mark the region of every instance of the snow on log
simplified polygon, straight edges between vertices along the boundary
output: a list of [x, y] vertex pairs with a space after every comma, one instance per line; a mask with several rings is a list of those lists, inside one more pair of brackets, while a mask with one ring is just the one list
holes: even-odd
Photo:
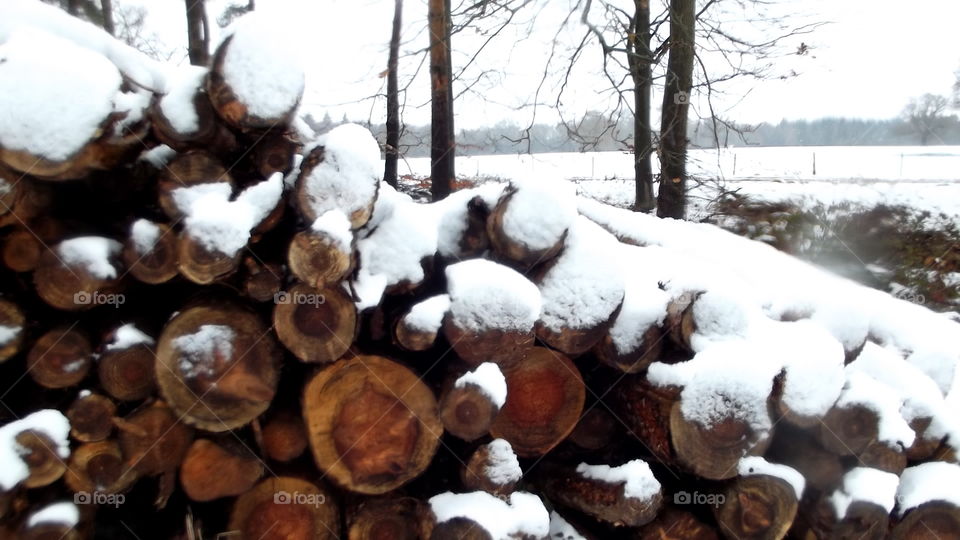
[[141, 149], [138, 138], [126, 139], [123, 128], [133, 128], [143, 117], [148, 98], [142, 94], [123, 93], [121, 75], [115, 66], [105, 57], [61, 38], [32, 27], [14, 29], [0, 29], [0, 89], [0, 162], [18, 171], [51, 180], [66, 180], [84, 177], [92, 170], [111, 168], [130, 155], [128, 151]]
[[398, 320], [394, 328], [394, 342], [400, 347], [409, 351], [421, 351], [426, 350], [433, 346], [441, 328], [443, 320], [450, 307], [450, 297], [446, 294], [431, 297], [416, 304]]
[[123, 245], [112, 239], [98, 236], [83, 236], [63, 241], [44, 252], [33, 274], [37, 294], [48, 304], [58, 309], [69, 311], [89, 310], [97, 306], [107, 304], [117, 306], [123, 303], [120, 279], [123, 270], [119, 260]]
[[68, 437], [70, 425], [66, 417], [59, 411], [52, 409], [38, 411], [0, 427], [0, 461], [5, 465], [0, 471], [0, 488], [4, 492], [8, 492], [21, 484], [29, 488], [39, 487], [49, 485], [61, 477], [66, 469], [64, 460], [70, 456]]
[[563, 247], [565, 236], [577, 217], [575, 186], [567, 181], [547, 181], [540, 178], [521, 181], [514, 181], [505, 189], [487, 221], [487, 230], [491, 245], [497, 256], [509, 264], [514, 264], [525, 269], [547, 261], [558, 254]]
[[62, 501], [48, 504], [38, 510], [31, 512], [20, 528], [16, 537], [28, 540], [39, 540], [49, 538], [55, 538], [67, 540], [78, 540], [84, 537], [78, 528], [81, 520], [79, 508], [72, 502]]
[[143, 333], [130, 323], [116, 329], [103, 347], [97, 360], [98, 380], [104, 391], [114, 398], [121, 401], [130, 401], [141, 400], [154, 393], [156, 386], [156, 380], [154, 368], [154, 357], [155, 342], [153, 338]]
[[439, 415], [446, 431], [463, 440], [472, 441], [487, 434], [494, 420], [506, 401], [507, 393], [507, 385], [503, 375], [496, 364], [489, 362], [481, 364], [474, 371], [465, 373], [456, 379], [453, 384], [442, 393], [439, 404]]
[[305, 221], [312, 223], [330, 210], [341, 210], [348, 218], [352, 229], [358, 229], [368, 222], [373, 214], [382, 175], [379, 146], [370, 131], [356, 124], [344, 124], [333, 129], [318, 140], [305, 154], [295, 186], [297, 207]]
[[450, 299], [450, 307], [443, 324], [444, 334], [458, 356], [470, 365], [477, 365], [489, 361], [505, 366], [511, 365], [521, 360], [534, 342], [534, 325], [541, 312], [541, 298], [536, 286], [517, 272], [503, 265], [480, 259], [449, 265], [446, 270], [447, 286]]
[[[234, 179], [223, 164], [214, 155], [202, 150], [193, 150], [182, 154], [177, 154], [168, 162], [162, 166], [157, 179], [158, 203], [169, 218], [174, 221], [182, 219], [193, 200], [208, 193], [224, 193], [227, 197], [233, 193]], [[205, 187], [198, 188], [201, 184]]]
[[713, 508], [721, 529], [728, 538], [759, 538], [780, 539], [785, 537], [793, 524], [804, 487], [804, 479], [798, 472], [787, 466], [769, 463], [761, 457], [749, 457], [741, 460], [738, 466], [739, 477], [733, 481], [724, 493], [723, 502]]
[[290, 33], [285, 31], [283, 21], [255, 12], [242, 17], [229, 28], [229, 33], [218, 47], [212, 60], [213, 64], [207, 79], [206, 90], [215, 109], [222, 119], [232, 126], [241, 130], [272, 128], [291, 119], [303, 95], [305, 79], [303, 69], [298, 60], [299, 52]]
[[577, 216], [564, 238], [562, 254], [550, 262], [540, 278], [536, 279], [542, 298], [542, 311], [537, 326], [537, 337], [550, 346], [573, 357], [587, 351], [602, 339], [619, 311], [624, 297], [624, 277], [617, 260], [617, 243], [614, 237], [586, 218]]
[[866, 467], [855, 467], [845, 474], [839, 487], [831, 493], [823, 495], [816, 509], [817, 513], [809, 520], [813, 531], [821, 536], [840, 537], [886, 538], [890, 512], [893, 508], [899, 480], [896, 475]]
[[960, 465], [938, 462], [930, 462], [915, 465], [906, 469], [901, 476], [896, 495], [898, 521], [890, 536], [896, 539], [908, 539], [929, 537], [938, 538], [954, 538], [960, 530], [960, 495], [957, 488], [960, 483]]
[[208, 431], [219, 432], [243, 426], [264, 412], [275, 395], [279, 369], [279, 351], [267, 328], [255, 314], [233, 305], [199, 304], [181, 312], [167, 323], [158, 341], [155, 371], [160, 392], [184, 422]]
[[294, 235], [290, 243], [287, 254], [287, 260], [291, 271], [298, 279], [315, 288], [322, 288], [334, 285], [345, 279], [353, 269], [355, 263], [352, 250], [353, 236], [350, 223], [342, 211], [335, 209], [326, 212], [315, 220], [309, 228]]
[[449, 492], [442, 493], [429, 499], [430, 515], [434, 525], [432, 538], [488, 538], [499, 539], [522, 538], [543, 538], [548, 535], [550, 528], [550, 517], [540, 498], [533, 494], [525, 492], [515, 492], [505, 499], [501, 499], [481, 491], [457, 494]]
[[[283, 183], [281, 174], [277, 173], [270, 178], [247, 188], [233, 200], [229, 200], [229, 193], [226, 189], [208, 190], [206, 185], [178, 189], [174, 194], [178, 207], [186, 217], [183, 222], [184, 228], [179, 237], [178, 252], [178, 265], [181, 275], [196, 283], [203, 284], [211, 283], [218, 278], [232, 272], [239, 266], [241, 250], [250, 242], [251, 232], [273, 212], [282, 202]], [[227, 186], [222, 183], [213, 186]]]
[[503, 373], [506, 379], [507, 393], [506, 403], [498, 414], [490, 430], [492, 436], [508, 440], [518, 457], [532, 457], [544, 455], [565, 439], [575, 427], [582, 411], [586, 392], [584, 382], [577, 368], [570, 359], [559, 353], [542, 347], [533, 347], [520, 362], [504, 368]]
[[177, 236], [167, 224], [154, 222], [146, 219], [139, 219], [132, 223], [129, 236], [124, 244], [122, 255], [123, 261], [131, 276], [144, 283], [153, 284], [165, 283], [178, 275]]
[[375, 356], [360, 356], [329, 365], [312, 377], [304, 388], [303, 413], [311, 449], [317, 466], [338, 485], [355, 493], [380, 494], [392, 490], [410, 481], [426, 469], [438, 447], [443, 428], [437, 415], [437, 404], [433, 393], [412, 371], [386, 358]]
[[639, 527], [648, 523], [655, 518], [663, 502], [660, 483], [654, 476], [646, 462], [636, 459], [619, 466], [579, 464], [573, 472], [562, 468], [548, 473], [543, 486], [551, 500], [617, 526]]
[[493, 495], [501, 497], [512, 493], [523, 474], [517, 458], [508, 442], [502, 439], [495, 439], [489, 443], [481, 446], [473, 453], [466, 465], [461, 471], [461, 479], [466, 488], [473, 491], [484, 491]]

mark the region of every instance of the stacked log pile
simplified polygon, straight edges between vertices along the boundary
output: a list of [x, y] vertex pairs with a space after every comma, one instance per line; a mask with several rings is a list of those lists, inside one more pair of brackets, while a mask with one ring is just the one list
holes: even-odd
[[[814, 311], [786, 310], [775, 318], [703, 283], [659, 281], [643, 272], [654, 253], [650, 240], [578, 203], [573, 188], [562, 182], [522, 181], [463, 190], [436, 204], [418, 204], [380, 182], [380, 150], [369, 131], [349, 124], [317, 137], [296, 120], [305, 80], [260, 22], [250, 18], [219, 45], [211, 69], [191, 68], [167, 76], [163, 88], [143, 84], [143, 74], [80, 43], [24, 31], [0, 43], [0, 81], [32, 61], [27, 84], [71, 84], [77, 72], [62, 60], [96, 65], [102, 78], [80, 101], [103, 99], [112, 105], [57, 117], [30, 110], [37, 100], [61, 99], [62, 88], [37, 87], [37, 95], [0, 97], [0, 117], [19, 121], [0, 128], [0, 239], [3, 266], [0, 305], [0, 356], [5, 424], [0, 433], [0, 538], [352, 538], [960, 538], [960, 472], [953, 388], [931, 374], [955, 367], [936, 355], [910, 363], [869, 330], [837, 332]], [[75, 129], [69, 137], [48, 135], [55, 126]]]

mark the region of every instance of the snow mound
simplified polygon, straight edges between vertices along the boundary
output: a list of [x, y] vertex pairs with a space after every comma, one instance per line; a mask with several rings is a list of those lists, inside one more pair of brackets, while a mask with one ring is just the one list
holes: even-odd
[[563, 180], [549, 181], [542, 179], [526, 179], [512, 181], [510, 187], [514, 190], [504, 211], [502, 225], [504, 234], [513, 241], [524, 245], [534, 251], [549, 249], [559, 243], [577, 217], [576, 188], [572, 183]]
[[409, 312], [404, 318], [405, 323], [414, 329], [426, 332], [438, 332], [441, 327], [443, 318], [449, 309], [450, 305], [450, 297], [446, 294], [441, 294], [429, 298], [414, 305]]
[[933, 461], [906, 468], [900, 478], [900, 483], [896, 495], [898, 510], [901, 517], [912, 509], [930, 501], [945, 501], [955, 506], [960, 506], [960, 466], [950, 463]]
[[526, 332], [531, 331], [541, 312], [541, 296], [536, 286], [515, 270], [488, 260], [474, 259], [450, 265], [446, 269], [446, 274], [450, 299], [450, 315], [454, 324], [458, 327], [469, 331], [480, 332], [493, 329], [497, 330]]
[[159, 98], [158, 104], [160, 111], [175, 131], [180, 134], [185, 135], [193, 134], [199, 130], [199, 117], [193, 100], [203, 85], [208, 69], [197, 66], [186, 66], [180, 68], [170, 76], [168, 92]]
[[225, 81], [237, 97], [247, 108], [248, 113], [257, 118], [267, 120], [284, 118], [296, 108], [304, 92], [305, 78], [303, 68], [299, 61], [300, 50], [284, 22], [275, 17], [253, 12], [238, 19], [232, 26], [222, 68]]
[[843, 477], [842, 486], [831, 494], [828, 500], [832, 504], [839, 521], [844, 519], [851, 504], [858, 501], [871, 503], [880, 506], [888, 513], [893, 509], [897, 494], [900, 480], [897, 475], [876, 469], [864, 467], [856, 467], [847, 472]]
[[661, 485], [654, 476], [648, 464], [643, 460], [635, 459], [617, 467], [612, 467], [608, 465], [590, 465], [580, 462], [575, 471], [586, 478], [600, 481], [611, 484], [624, 484], [624, 497], [642, 500], [648, 500], [660, 493]]
[[339, 209], [349, 216], [356, 212], [365, 210], [376, 197], [382, 174], [379, 145], [369, 130], [356, 124], [344, 124], [335, 128], [319, 139], [317, 144], [323, 147], [323, 161], [315, 166], [305, 177], [301, 177], [307, 196], [307, 202], [313, 214], [320, 216], [329, 210]]
[[48, 437], [55, 446], [56, 451], [60, 458], [66, 460], [70, 455], [68, 436], [70, 429], [69, 421], [60, 411], [53, 409], [44, 409], [0, 427], [0, 461], [3, 465], [0, 469], [0, 487], [5, 491], [9, 491], [29, 476], [29, 468], [23, 460], [20, 452], [22, 449], [16, 441], [16, 436], [22, 432], [30, 430], [40, 433]]
[[161, 237], [161, 229], [156, 224], [149, 220], [145, 219], [139, 219], [131, 225], [131, 239], [136, 252], [142, 256], [152, 251]]
[[351, 250], [351, 244], [353, 240], [353, 235], [349, 220], [345, 214], [339, 209], [334, 209], [328, 211], [316, 219], [311, 226], [312, 231], [326, 235], [329, 238], [341, 249], [348, 252]]
[[189, 236], [209, 251], [221, 253], [231, 258], [246, 246], [250, 238], [251, 230], [267, 217], [279, 202], [283, 191], [282, 173], [275, 173], [268, 179], [247, 188], [233, 201], [229, 201], [230, 186], [222, 182], [198, 185], [176, 189], [173, 193], [175, 204], [185, 214], [184, 227]]
[[106, 351], [120, 350], [130, 348], [139, 345], [151, 346], [155, 343], [154, 339], [137, 329], [133, 324], [129, 323], [116, 329], [113, 340], [105, 346]]
[[114, 110], [114, 99], [118, 94], [122, 80], [117, 68], [104, 57], [54, 35], [29, 27], [4, 33], [4, 23], [0, 23], [0, 34], [6, 34], [0, 49], [0, 146], [53, 161], [64, 161], [83, 149], [88, 142], [98, 136], [103, 123]]
[[63, 525], [69, 527], [75, 527], [79, 521], [79, 510], [73, 502], [63, 501], [47, 505], [31, 514], [27, 520], [27, 526], [32, 527], [44, 523], [54, 523]]
[[466, 373], [457, 379], [454, 384], [455, 388], [462, 388], [467, 386], [468, 384], [473, 385], [480, 389], [498, 408], [503, 406], [506, 401], [507, 395], [507, 386], [505, 378], [497, 364], [490, 362], [484, 362], [472, 371]]
[[487, 493], [477, 492], [458, 494], [447, 492], [432, 497], [428, 501], [438, 524], [457, 518], [466, 518], [476, 523], [486, 530], [494, 540], [507, 540], [514, 537], [528, 536], [538, 538], [546, 537], [550, 529], [550, 517], [540, 498], [535, 495], [524, 492], [516, 492], [510, 495], [507, 502]]
[[80, 267], [96, 278], [104, 280], [113, 279], [118, 276], [118, 271], [111, 261], [120, 253], [122, 246], [119, 242], [108, 238], [95, 236], [79, 237], [63, 241], [57, 246], [57, 255], [65, 265]]
[[484, 471], [485, 476], [490, 480], [496, 484], [505, 485], [519, 481], [523, 474], [518, 461], [517, 457], [513, 451], [510, 443], [502, 439], [495, 439], [487, 444], [488, 454], [487, 466]]
[[615, 238], [597, 225], [579, 215], [570, 227], [564, 242], [564, 249], [549, 268], [539, 284], [543, 307], [540, 321], [548, 330], [559, 332], [565, 329], [595, 328], [608, 320], [623, 300], [625, 283], [623, 273], [617, 259], [618, 245]]

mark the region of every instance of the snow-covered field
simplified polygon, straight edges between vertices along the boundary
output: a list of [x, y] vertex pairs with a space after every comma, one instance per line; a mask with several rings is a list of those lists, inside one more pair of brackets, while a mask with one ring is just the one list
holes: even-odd
[[[742, 194], [769, 201], [802, 200], [829, 205], [846, 202], [869, 206], [886, 203], [946, 214], [960, 224], [960, 147], [956, 146], [910, 147], [749, 147], [714, 150], [695, 150], [690, 153], [690, 173], [695, 177], [720, 179], [727, 190], [738, 190]], [[513, 179], [534, 176], [544, 178], [562, 178], [576, 181], [581, 193], [622, 207], [633, 203], [632, 155], [621, 152], [595, 152], [591, 153], [561, 153], [458, 157], [456, 166], [459, 175], [469, 177]], [[429, 176], [429, 158], [413, 158], [400, 165], [401, 174]], [[712, 186], [694, 194], [693, 217], [702, 209], [695, 200], [712, 198]]]

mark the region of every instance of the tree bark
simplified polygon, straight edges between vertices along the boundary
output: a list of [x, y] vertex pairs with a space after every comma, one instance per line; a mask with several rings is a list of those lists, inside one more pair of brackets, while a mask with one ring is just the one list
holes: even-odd
[[651, 212], [656, 206], [653, 190], [653, 180], [651, 160], [653, 145], [650, 122], [652, 77], [650, 43], [650, 15], [649, 0], [635, 0], [635, 13], [633, 21], [633, 36], [628, 42], [628, 62], [634, 86], [634, 144], [635, 196], [634, 211]]
[[103, 20], [103, 28], [111, 35], [115, 35], [115, 27], [113, 15], [113, 7], [112, 9], [113, 0], [101, 0], [101, 8]]
[[208, 25], [205, 7], [205, 0], [185, 0], [187, 24], [188, 48], [188, 53], [191, 65], [208, 66], [210, 62]]
[[450, 51], [451, 12], [450, 0], [429, 0], [428, 9], [428, 17], [430, 37], [430, 55], [432, 119], [431, 124], [431, 193], [434, 201], [441, 200], [451, 193], [455, 175], [455, 147], [452, 81], [452, 61]]
[[402, 21], [402, 0], [395, 0], [395, 7], [390, 44], [387, 74], [387, 108], [386, 131], [385, 163], [384, 180], [393, 187], [397, 187], [398, 153], [400, 137], [400, 122], [399, 99], [398, 66], [399, 51]]
[[694, 63], [695, 16], [696, 4], [694, 0], [670, 0], [670, 21], [669, 54], [661, 117], [660, 152], [661, 167], [657, 211], [657, 216], [683, 219], [685, 215], [686, 199], [686, 180], [687, 124]]

